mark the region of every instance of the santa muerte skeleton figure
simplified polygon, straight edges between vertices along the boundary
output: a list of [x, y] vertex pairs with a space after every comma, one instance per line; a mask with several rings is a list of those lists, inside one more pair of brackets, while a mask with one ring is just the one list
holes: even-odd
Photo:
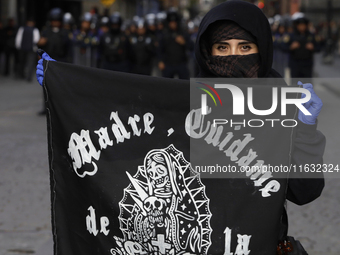
[[131, 183], [124, 191], [124, 196], [120, 203], [120, 228], [124, 236], [123, 238], [115, 237], [116, 242], [120, 249], [116, 248], [111, 250], [111, 254], [205, 254], [211, 244], [210, 236], [211, 232], [210, 223], [211, 214], [209, 208], [209, 201], [205, 194], [205, 188], [201, 182], [198, 174], [192, 169], [190, 164], [184, 158], [182, 153], [171, 145], [164, 149], [158, 149], [150, 151], [145, 157], [143, 166], [139, 166], [137, 172], [133, 177], [127, 173]]

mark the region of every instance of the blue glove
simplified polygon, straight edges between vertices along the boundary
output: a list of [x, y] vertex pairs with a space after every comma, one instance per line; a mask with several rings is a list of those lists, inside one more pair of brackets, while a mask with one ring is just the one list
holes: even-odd
[[43, 85], [44, 73], [43, 64], [43, 60], [56, 61], [50, 57], [47, 53], [40, 49], [38, 49], [38, 55], [42, 58], [38, 61], [38, 65], [35, 67], [37, 68], [36, 73], [37, 80], [41, 86]]
[[[305, 103], [303, 103], [303, 106], [313, 115], [305, 115], [300, 109], [298, 115], [298, 119], [302, 122], [309, 125], [313, 125], [316, 124], [316, 120], [320, 112], [323, 105], [323, 104], [320, 98], [318, 97], [313, 89], [313, 85], [309, 83], [304, 84], [300, 81], [296, 84], [301, 85], [303, 85], [303, 88], [309, 90], [311, 94], [311, 97], [309, 101]], [[306, 96], [306, 95], [302, 94], [301, 98], [307, 97]]]

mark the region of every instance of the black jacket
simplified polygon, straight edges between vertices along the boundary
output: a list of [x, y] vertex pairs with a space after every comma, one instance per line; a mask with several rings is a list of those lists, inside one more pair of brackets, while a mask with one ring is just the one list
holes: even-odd
[[[305, 34], [301, 34], [297, 31], [295, 31], [295, 32], [289, 35], [287, 35], [288, 42], [284, 43], [283, 44], [283, 48], [288, 52], [290, 52], [291, 61], [298, 61], [300, 60], [309, 61], [312, 66], [313, 63], [313, 56], [315, 52], [319, 52], [320, 50], [320, 46], [316, 39], [315, 35], [311, 33], [307, 30]], [[288, 49], [294, 41], [299, 42], [300, 46], [299, 48], [292, 50]], [[314, 47], [314, 50], [310, 50], [306, 49], [306, 44], [308, 43], [312, 43]]]
[[[179, 29], [175, 31], [168, 29], [169, 30], [165, 30], [160, 40], [159, 45], [160, 43], [159, 50], [159, 60], [164, 62], [166, 64], [175, 65], [188, 62], [187, 61], [187, 53], [190, 48], [190, 40], [187, 34], [180, 30]], [[182, 45], [176, 42], [176, 37], [178, 36], [182, 36], [185, 40], [185, 44]]]
[[[233, 21], [253, 35], [256, 39], [261, 61], [261, 66], [257, 76], [261, 78], [268, 77], [281, 78], [280, 74], [272, 68], [273, 50], [272, 33], [267, 19], [259, 8], [252, 4], [242, 1], [228, 1], [213, 8], [203, 19], [200, 25], [195, 46], [195, 54], [197, 63], [199, 67], [199, 77], [214, 77], [208, 68], [202, 52], [202, 47], [208, 47], [207, 33], [205, 33], [211, 24], [217, 21], [224, 20]], [[296, 136], [294, 146], [294, 151], [292, 155], [292, 163], [298, 166], [308, 164], [322, 164], [325, 145], [325, 138], [323, 134], [316, 130], [316, 125], [309, 125], [299, 122], [296, 132]], [[307, 179], [303, 175], [291, 174], [288, 184], [286, 198], [295, 203], [301, 205], [308, 203], [320, 196], [324, 186], [323, 174], [320, 173], [319, 178]]]

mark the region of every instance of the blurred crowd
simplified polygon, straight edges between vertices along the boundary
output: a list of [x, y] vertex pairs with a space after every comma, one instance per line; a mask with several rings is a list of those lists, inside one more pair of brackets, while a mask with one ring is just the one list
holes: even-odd
[[321, 22], [315, 25], [302, 13], [298, 12], [289, 17], [289, 15], [283, 16], [277, 15], [273, 18], [269, 18], [269, 23], [271, 24], [273, 39], [274, 50], [273, 63], [273, 68], [279, 72], [284, 77], [290, 77], [294, 78], [301, 77], [313, 77], [314, 54], [321, 51], [323, 64], [332, 64], [335, 58], [340, 56], [339, 26], [337, 25], [335, 21], [327, 22]]
[[3, 75], [9, 75], [11, 68], [15, 77], [22, 78], [31, 81], [34, 74], [33, 70], [37, 59], [36, 51], [39, 47], [44, 50], [55, 60], [86, 66], [118, 71], [149, 75], [187, 79], [194, 75], [193, 64], [193, 52], [195, 37], [199, 24], [198, 20], [188, 22], [184, 25], [180, 16], [176, 9], [171, 9], [165, 12], [147, 14], [144, 18], [136, 16], [131, 20], [124, 20], [119, 12], [101, 15], [94, 11], [84, 13], [77, 25], [71, 13], [65, 13], [59, 8], [54, 8], [49, 13], [47, 25], [40, 31], [35, 27], [34, 19], [28, 19], [25, 26], [17, 28], [12, 18], [5, 27], [0, 26], [0, 50]]
[[[35, 22], [33, 18], [28, 18], [25, 26], [17, 27], [14, 19], [8, 19], [6, 26], [0, 22], [0, 75], [10, 76], [32, 82], [37, 58], [36, 52], [39, 47], [44, 50], [55, 60], [86, 66], [124, 72], [173, 78], [188, 79], [197, 75], [197, 69], [194, 58], [194, 46], [201, 17], [197, 17], [191, 20], [184, 20], [175, 8], [168, 11], [148, 14], [143, 17], [136, 16], [129, 20], [124, 19], [119, 12], [110, 13], [106, 10], [103, 14], [99, 14], [96, 8], [84, 13], [77, 24], [71, 13], [65, 13], [59, 8], [55, 8], [49, 11], [47, 24], [40, 30], [35, 27]], [[291, 16], [282, 16], [278, 15], [269, 19], [272, 29], [274, 47], [273, 66], [282, 76], [299, 77], [312, 77], [313, 67], [313, 53], [322, 51], [324, 64], [331, 64], [335, 57], [339, 55], [339, 26], [334, 22], [324, 22], [315, 26], [307, 19], [303, 13], [296, 13]]]

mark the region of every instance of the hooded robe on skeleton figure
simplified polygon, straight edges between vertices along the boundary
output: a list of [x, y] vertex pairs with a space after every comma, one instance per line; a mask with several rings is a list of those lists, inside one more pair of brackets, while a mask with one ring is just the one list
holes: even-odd
[[136, 175], [132, 177], [128, 172], [127, 174], [132, 184], [126, 190], [126, 197], [120, 202], [126, 207], [130, 197], [134, 201], [133, 209], [129, 212], [123, 210], [120, 217], [126, 219], [127, 225], [120, 228], [124, 230], [125, 239], [143, 244], [145, 251], [158, 251], [152, 246], [161, 236], [165, 246], [168, 247], [168, 252], [159, 250], [159, 254], [164, 254], [171, 251], [175, 254], [179, 254], [184, 251], [189, 251], [195, 254], [204, 254], [205, 250], [206, 252], [210, 228], [206, 214], [208, 202], [204, 192], [204, 188], [198, 179], [197, 174], [192, 171], [190, 165], [174, 147], [170, 146], [165, 149], [159, 149], [150, 151], [146, 156], [144, 160], [144, 166], [140, 167]]

